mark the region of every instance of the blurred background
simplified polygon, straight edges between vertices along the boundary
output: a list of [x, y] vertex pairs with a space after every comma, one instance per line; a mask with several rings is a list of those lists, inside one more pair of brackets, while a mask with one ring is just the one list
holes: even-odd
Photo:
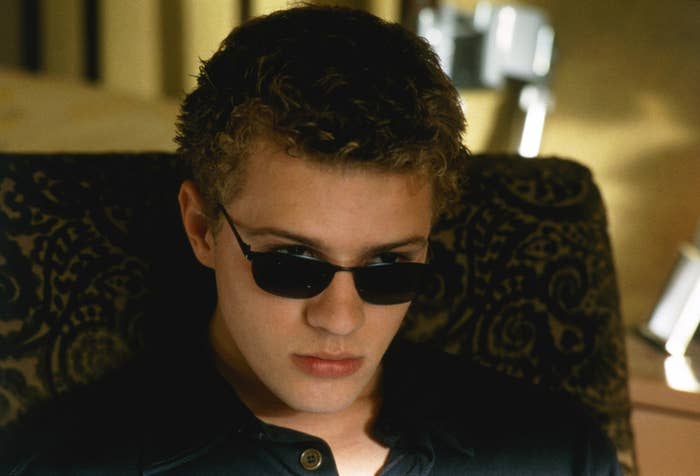
[[[539, 8], [554, 32], [554, 52], [546, 83], [549, 95], [539, 154], [566, 157], [582, 162], [592, 170], [607, 203], [625, 322], [630, 328], [648, 319], [674, 266], [679, 243], [693, 240], [700, 211], [700, 2], [643, 0], [611, 1], [528, 0], [527, 6]], [[231, 28], [247, 18], [289, 6], [285, 0], [0, 0], [0, 151], [175, 150], [172, 140], [179, 99], [193, 86], [199, 58], [208, 58]], [[495, 88], [467, 84], [461, 90], [469, 124], [466, 143], [473, 152], [517, 151], [512, 144], [513, 110], [521, 84], [509, 81]], [[453, 7], [467, 15], [477, 7], [477, 0], [357, 0], [326, 3], [360, 7], [416, 30], [421, 7]]]

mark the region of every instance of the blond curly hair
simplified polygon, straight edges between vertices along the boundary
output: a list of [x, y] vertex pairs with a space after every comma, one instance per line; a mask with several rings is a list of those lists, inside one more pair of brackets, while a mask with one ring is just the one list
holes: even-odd
[[301, 6], [254, 19], [236, 28], [224, 39], [216, 53], [201, 65], [197, 86], [183, 101], [177, 127], [178, 149], [202, 195], [209, 223], [219, 223], [217, 202], [229, 203], [243, 187], [245, 166], [257, 139], [280, 144], [291, 155], [325, 163], [372, 167], [385, 171], [422, 173], [432, 182], [435, 212], [440, 212], [457, 197], [461, 173], [468, 152], [462, 141], [466, 125], [457, 91], [439, 65], [438, 59], [426, 41], [397, 24], [388, 23], [366, 12], [339, 7]]

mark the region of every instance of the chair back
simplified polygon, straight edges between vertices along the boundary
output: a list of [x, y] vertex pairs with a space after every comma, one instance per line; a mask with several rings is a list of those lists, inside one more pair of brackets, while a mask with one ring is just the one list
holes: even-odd
[[[208, 320], [215, 301], [213, 274], [195, 261], [181, 226], [176, 196], [182, 176], [176, 156], [167, 153], [135, 154], [0, 154], [0, 429], [8, 429], [25, 413], [42, 402], [96, 380], [157, 341], [174, 343], [185, 335], [192, 322]], [[430, 256], [435, 270], [420, 297], [413, 302], [401, 333], [410, 340], [427, 342], [453, 353], [464, 354], [483, 365], [525, 380], [574, 395], [595, 414], [617, 447], [619, 459], [629, 472], [635, 471], [623, 331], [604, 205], [587, 168], [563, 159], [535, 159], [494, 155], [471, 157], [461, 202], [435, 224]]]

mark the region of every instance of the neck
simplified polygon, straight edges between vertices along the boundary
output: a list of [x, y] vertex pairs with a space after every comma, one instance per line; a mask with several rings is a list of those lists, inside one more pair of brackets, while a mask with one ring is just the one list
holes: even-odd
[[389, 449], [373, 438], [371, 429], [381, 406], [380, 382], [381, 378], [381, 368], [378, 369], [369, 385], [349, 406], [338, 411], [323, 413], [317, 413], [293, 410], [266, 388], [259, 380], [247, 378], [228, 364], [225, 350], [231, 348], [224, 346], [218, 346], [219, 342], [213, 337], [212, 344], [214, 361], [217, 369], [235, 390], [241, 400], [258, 418], [267, 423], [291, 429], [320, 438], [329, 445], [333, 453], [339, 473], [344, 475], [359, 474], [375, 474], [386, 461]]
[[331, 413], [292, 412], [274, 414], [259, 414], [259, 418], [267, 423], [292, 429], [316, 436], [328, 442], [332, 447], [345, 446], [349, 443], [370, 437], [371, 429], [381, 406], [381, 400], [378, 395], [374, 394], [359, 397], [348, 407], [340, 411]]
[[288, 428], [319, 437], [327, 441], [338, 440], [341, 435], [363, 434], [367, 436], [381, 405], [381, 399], [379, 389], [380, 368], [367, 391], [362, 394], [349, 406], [341, 410], [327, 413], [298, 411], [291, 408], [273, 394], [259, 381], [241, 381], [240, 376], [215, 353], [214, 358], [215, 365], [218, 371], [236, 391], [239, 397], [248, 408], [259, 418], [266, 423]]

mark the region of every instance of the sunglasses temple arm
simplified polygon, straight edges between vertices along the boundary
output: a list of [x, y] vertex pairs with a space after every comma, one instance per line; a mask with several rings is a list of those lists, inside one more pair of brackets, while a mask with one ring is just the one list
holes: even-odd
[[228, 214], [222, 204], [216, 204], [224, 216], [230, 227], [245, 257], [248, 258], [251, 252], [251, 246], [244, 242], [242, 238], [239, 234], [232, 220]]

